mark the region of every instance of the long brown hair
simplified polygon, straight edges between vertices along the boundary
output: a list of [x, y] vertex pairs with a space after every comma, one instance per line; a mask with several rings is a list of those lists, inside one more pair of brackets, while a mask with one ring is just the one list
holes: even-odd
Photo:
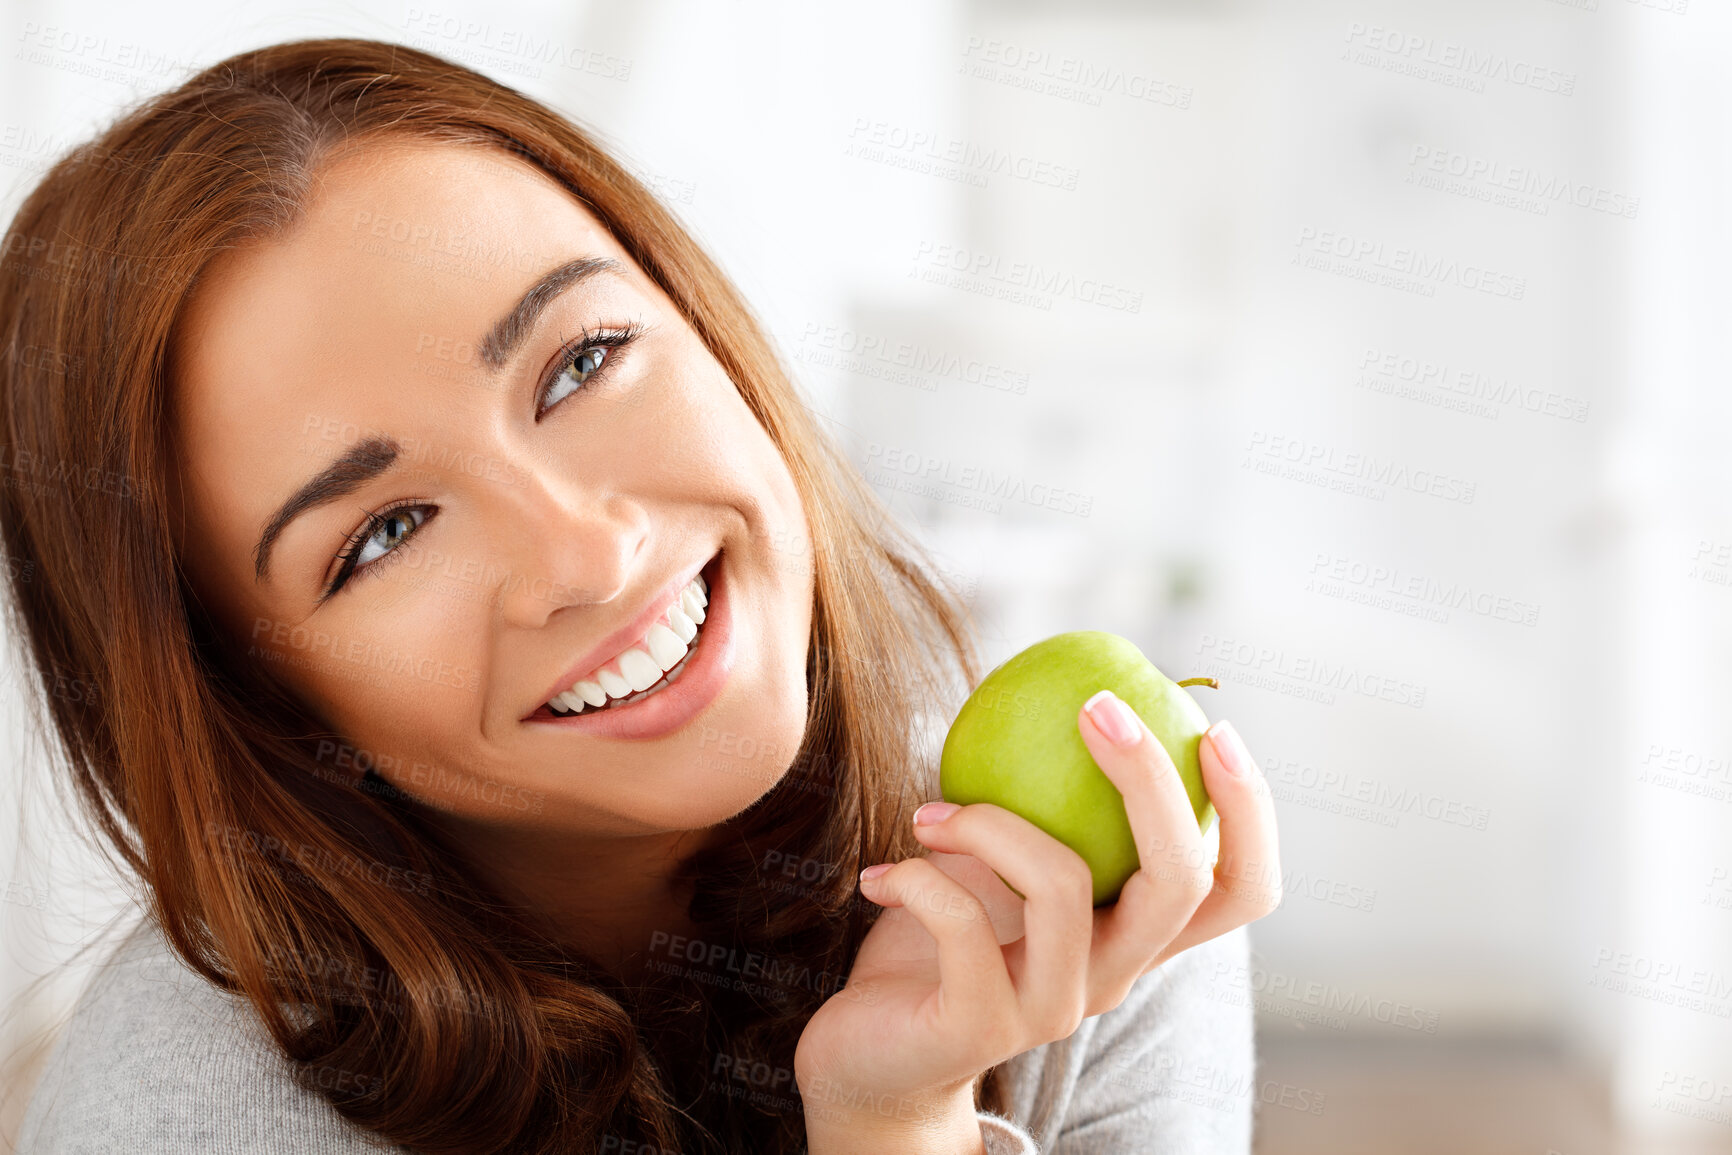
[[[878, 909], [856, 893], [862, 866], [924, 853], [909, 831], [908, 809], [935, 792], [924, 720], [979, 677], [966, 607], [802, 403], [786, 368], [736, 288], [647, 189], [570, 120], [470, 69], [398, 44], [317, 38], [240, 53], [143, 102], [54, 165], [20, 208], [0, 253], [0, 415], [7, 482], [0, 490], [11, 616], [82, 807], [133, 873], [174, 951], [210, 981], [245, 996], [303, 1081], [361, 1127], [423, 1152], [594, 1151], [608, 1135], [672, 1151], [794, 1152], [804, 1147], [792, 1055], [805, 1021], [842, 982]], [[771, 960], [777, 980], [730, 992], [694, 973], [628, 990], [589, 959], [554, 944], [465, 870], [461, 853], [420, 820], [415, 793], [333, 774], [327, 750], [343, 738], [223, 637], [183, 579], [171, 536], [170, 348], [181, 302], [219, 252], [278, 235], [300, 214], [313, 171], [337, 147], [395, 135], [497, 148], [535, 164], [586, 205], [682, 311], [785, 456], [808, 513], [816, 593], [808, 662], [809, 712], [802, 745], [776, 788], [726, 824], [730, 836], [682, 865], [695, 887], [689, 914], [714, 949]], [[775, 1073], [745, 1097], [714, 1085], [744, 1062]], [[796, 885], [767, 888], [765, 863], [801, 863]], [[69, 670], [90, 681], [87, 695], [48, 692]], [[977, 1089], [983, 1106], [1005, 1110], [992, 1072]]]

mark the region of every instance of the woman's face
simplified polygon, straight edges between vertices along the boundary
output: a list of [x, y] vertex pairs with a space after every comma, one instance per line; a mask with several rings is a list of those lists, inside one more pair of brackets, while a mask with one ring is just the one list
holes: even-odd
[[[669, 299], [586, 209], [534, 166], [491, 148], [395, 141], [354, 150], [320, 170], [304, 217], [284, 239], [222, 255], [190, 301], [175, 344], [174, 428], [181, 488], [181, 546], [192, 586], [250, 659], [267, 665], [347, 739], [320, 749], [333, 777], [373, 770], [435, 809], [472, 824], [625, 836], [709, 827], [741, 811], [783, 775], [803, 734], [813, 588], [803, 507], [785, 462], [722, 368]], [[584, 711], [562, 719], [547, 702], [572, 686]], [[687, 587], [700, 572], [707, 591], [701, 626]], [[599, 684], [616, 705], [588, 706]]]

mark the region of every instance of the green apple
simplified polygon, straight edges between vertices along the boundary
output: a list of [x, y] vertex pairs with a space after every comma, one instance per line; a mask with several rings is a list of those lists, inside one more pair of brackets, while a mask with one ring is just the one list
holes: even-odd
[[961, 804], [990, 802], [1013, 811], [1076, 851], [1090, 866], [1095, 907], [1115, 901], [1124, 885], [1141, 863], [1121, 793], [1095, 763], [1078, 729], [1081, 706], [1099, 690], [1110, 689], [1139, 715], [1169, 754], [1182, 780], [1200, 829], [1206, 833], [1216, 816], [1202, 782], [1198, 747], [1210, 721], [1184, 687], [1195, 684], [1217, 685], [1212, 679], [1169, 680], [1127, 639], [1101, 630], [1062, 633], [1030, 646], [992, 670], [964, 703], [944, 742], [939, 768], [942, 799]]

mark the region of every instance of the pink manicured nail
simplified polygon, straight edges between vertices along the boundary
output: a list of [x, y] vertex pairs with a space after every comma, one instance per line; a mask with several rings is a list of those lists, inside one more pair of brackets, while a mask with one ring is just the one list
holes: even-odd
[[1114, 744], [1123, 747], [1133, 746], [1140, 742], [1142, 734], [1138, 719], [1131, 709], [1110, 690], [1101, 690], [1085, 702], [1084, 709], [1099, 730]]
[[947, 802], [930, 802], [920, 806], [914, 813], [912, 822], [916, 825], [932, 825], [942, 822], [961, 808], [959, 804]]
[[867, 867], [860, 872], [860, 881], [864, 881], [878, 877], [886, 872], [891, 868], [892, 864], [888, 863], [883, 863]]
[[1207, 732], [1225, 768], [1237, 777], [1249, 777], [1254, 769], [1254, 763], [1243, 741], [1228, 721], [1222, 720], [1213, 724]]

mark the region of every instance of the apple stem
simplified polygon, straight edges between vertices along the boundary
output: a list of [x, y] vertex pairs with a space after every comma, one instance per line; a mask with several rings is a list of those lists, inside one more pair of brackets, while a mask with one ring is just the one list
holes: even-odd
[[1207, 677], [1196, 677], [1177, 682], [1176, 685], [1180, 687], [1188, 687], [1196, 685], [1205, 685], [1213, 689], [1220, 689], [1219, 684], [1216, 679]]

